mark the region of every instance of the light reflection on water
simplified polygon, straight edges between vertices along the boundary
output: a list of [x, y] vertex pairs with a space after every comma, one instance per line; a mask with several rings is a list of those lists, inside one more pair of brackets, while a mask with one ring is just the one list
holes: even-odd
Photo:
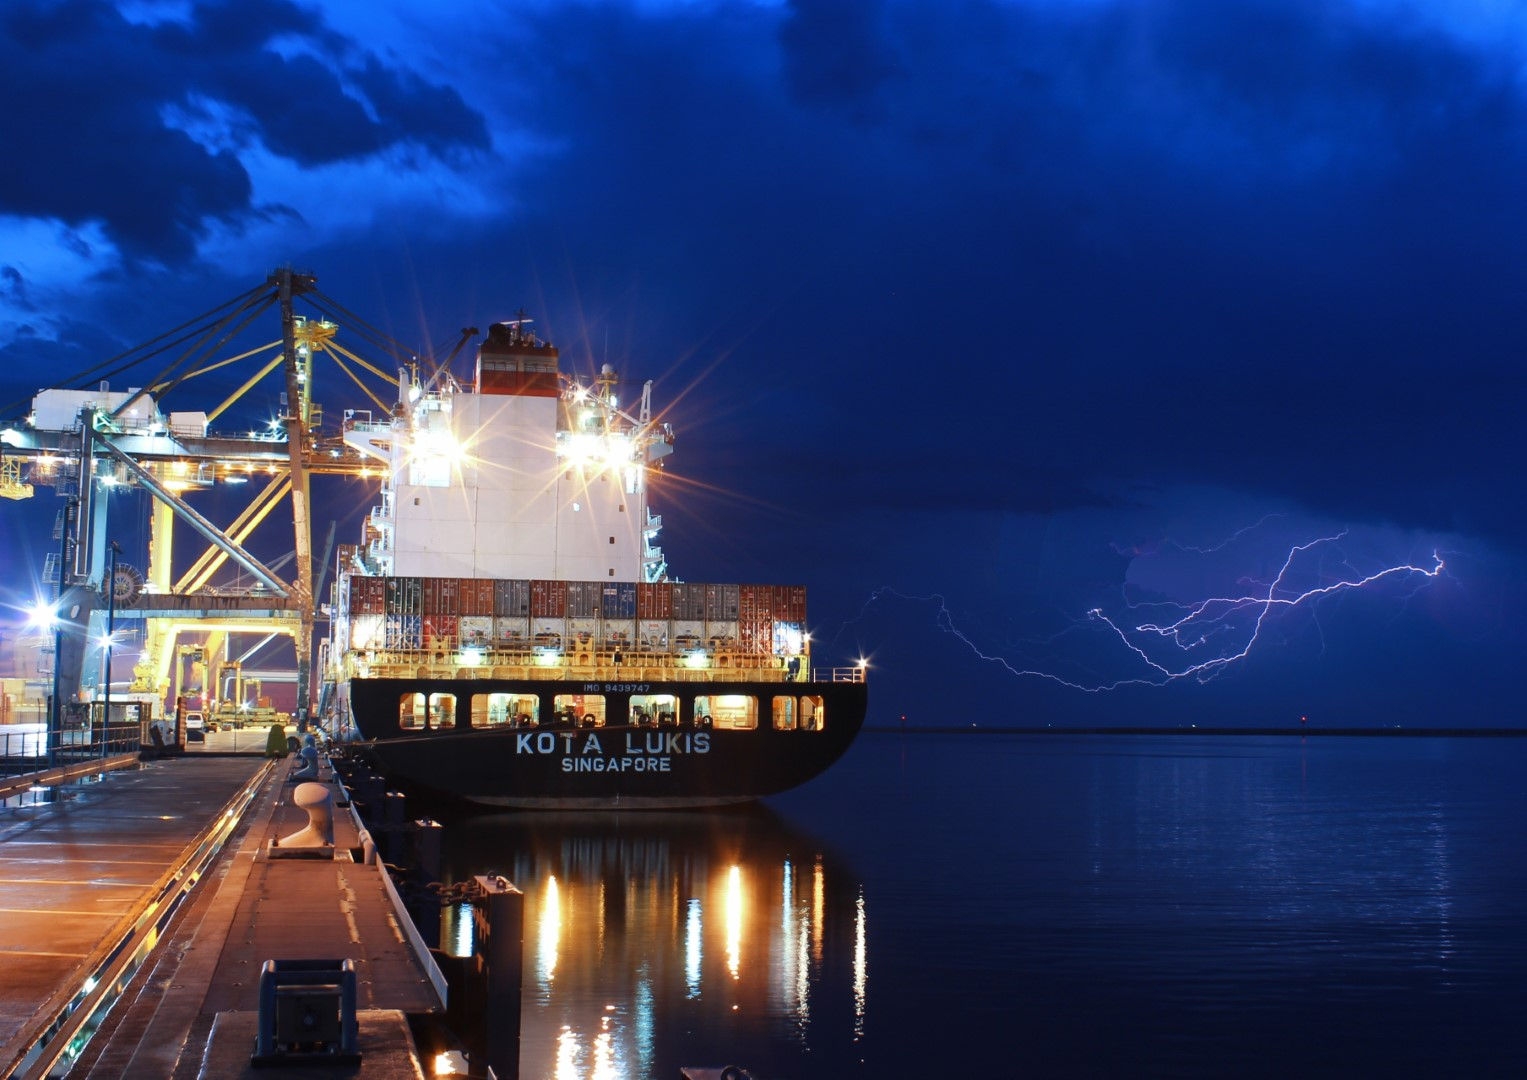
[[522, 1077], [677, 1077], [680, 1065], [744, 1064], [770, 1080], [894, 1076], [1188, 1076], [1518, 1075], [1517, 1013], [1527, 993], [1527, 853], [1516, 837], [1527, 812], [1527, 739], [900, 736], [867, 732], [828, 776], [753, 813], [650, 815], [504, 815], [447, 826], [448, 861], [455, 877], [501, 872], [526, 892]]
[[[522, 1011], [521, 1075], [576, 1080], [678, 1076], [680, 1066], [746, 1063], [762, 1075], [793, 1075], [792, 1055], [812, 1054], [823, 1037], [847, 1044], [862, 1032], [868, 941], [864, 928], [865, 902], [854, 881], [812, 839], [761, 808], [723, 814], [547, 814], [501, 815], [456, 824], [446, 832], [455, 881], [481, 873], [501, 873], [525, 892], [525, 992]], [[836, 997], [841, 1026], [835, 1035], [813, 1028], [813, 1006], [823, 997]], [[471, 920], [452, 912], [445, 938], [456, 943]], [[769, 1048], [786, 1038], [793, 1049], [783, 1056]], [[807, 867], [805, 889], [796, 882], [801, 865]]]

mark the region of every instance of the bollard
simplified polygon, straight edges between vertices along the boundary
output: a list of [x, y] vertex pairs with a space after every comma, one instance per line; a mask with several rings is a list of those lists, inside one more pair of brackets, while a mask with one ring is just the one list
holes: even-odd
[[293, 803], [308, 814], [308, 824], [297, 832], [273, 842], [269, 853], [272, 858], [333, 858], [334, 834], [331, 791], [325, 784], [306, 782], [298, 785], [293, 792]]
[[304, 744], [299, 755], [301, 765], [291, 773], [288, 782], [296, 782], [306, 780], [317, 780], [319, 775], [318, 754], [313, 735], [305, 736]]

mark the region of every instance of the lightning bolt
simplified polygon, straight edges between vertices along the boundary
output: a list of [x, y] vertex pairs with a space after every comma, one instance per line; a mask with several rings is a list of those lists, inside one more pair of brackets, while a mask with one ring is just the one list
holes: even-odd
[[[1388, 580], [1412, 580], [1418, 590], [1441, 576], [1447, 563], [1437, 551], [1432, 552], [1431, 566], [1396, 564], [1363, 574], [1341, 559], [1342, 574], [1306, 588], [1295, 583], [1299, 564], [1321, 549], [1334, 547], [1348, 534], [1345, 530], [1292, 546], [1271, 581], [1235, 595], [1214, 596], [1188, 604], [1165, 602], [1125, 605], [1131, 611], [1170, 609], [1178, 613], [1175, 618], [1141, 621], [1111, 616], [1098, 606], [1043, 643], [1052, 646], [1078, 629], [1099, 630], [1118, 645], [1134, 671], [1117, 677], [1098, 677], [1084, 682], [1042, 669], [1023, 667], [1004, 656], [986, 652], [958, 626], [943, 595], [911, 596], [890, 588], [875, 590], [850, 626], [864, 618], [872, 605], [885, 596], [936, 604], [935, 626], [964, 644], [979, 660], [1000, 666], [1015, 677], [1041, 678], [1082, 692], [1099, 693], [1130, 686], [1161, 686], [1188, 678], [1206, 684], [1246, 658], [1257, 648], [1274, 617], [1342, 592], [1364, 589]], [[1167, 541], [1179, 550], [1203, 553], [1220, 550], [1257, 525], [1252, 525], [1212, 548], [1193, 548]]]

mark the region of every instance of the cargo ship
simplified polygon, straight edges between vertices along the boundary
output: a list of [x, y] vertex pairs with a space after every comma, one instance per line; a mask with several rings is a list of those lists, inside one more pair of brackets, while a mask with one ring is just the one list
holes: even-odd
[[537, 337], [524, 317], [493, 325], [478, 349], [471, 383], [440, 370], [400, 372], [397, 403], [385, 417], [354, 413], [345, 418], [344, 441], [377, 461], [385, 481], [358, 543], [338, 548], [320, 718], [340, 738], [358, 740], [386, 774], [479, 803], [515, 808], [680, 808], [752, 801], [791, 788], [823, 772], [845, 752], [863, 724], [867, 701], [865, 664], [814, 668], [803, 585], [689, 583], [672, 578], [657, 539], [662, 520], [648, 506], [649, 476], [673, 450], [673, 430], [652, 414], [650, 381], [633, 403], [622, 404], [617, 376], [608, 365], [586, 382], [561, 372], [557, 348]]

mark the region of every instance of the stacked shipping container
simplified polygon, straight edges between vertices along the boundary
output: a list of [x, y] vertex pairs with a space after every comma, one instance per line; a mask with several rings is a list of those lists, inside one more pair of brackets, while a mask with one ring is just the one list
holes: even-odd
[[595, 651], [680, 652], [703, 648], [717, 655], [785, 655], [801, 651], [805, 630], [805, 587], [801, 586], [365, 576], [353, 575], [336, 594], [343, 597], [350, 648], [442, 651], [464, 646], [514, 651], [553, 646], [584, 657]]

